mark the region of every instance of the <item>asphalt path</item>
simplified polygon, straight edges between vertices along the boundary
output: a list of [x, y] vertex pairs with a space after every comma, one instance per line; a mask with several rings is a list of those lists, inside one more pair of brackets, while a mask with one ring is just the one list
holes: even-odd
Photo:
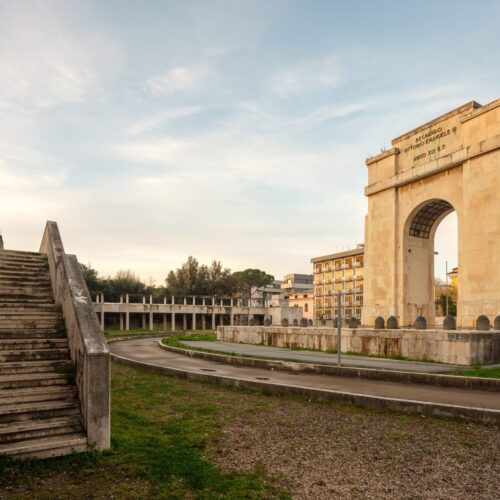
[[147, 339], [135, 339], [118, 342], [110, 343], [109, 347], [112, 354], [135, 361], [173, 369], [197, 373], [212, 374], [228, 378], [280, 385], [317, 389], [387, 398], [478, 408], [485, 408], [500, 411], [500, 395], [496, 392], [475, 390], [451, 387], [443, 387], [424, 384], [413, 384], [357, 378], [340, 377], [328, 375], [315, 375], [236, 366], [190, 357], [164, 350], [159, 345], [159, 339], [149, 338]]
[[[319, 352], [307, 351], [257, 345], [217, 341], [181, 341], [187, 346], [231, 354], [261, 357], [272, 359], [294, 361], [304, 363], [337, 365], [337, 355]], [[444, 373], [464, 369], [464, 366], [424, 362], [417, 362], [369, 357], [365, 356], [349, 355], [342, 354], [341, 361], [343, 366], [361, 368], [367, 368], [423, 373]]]

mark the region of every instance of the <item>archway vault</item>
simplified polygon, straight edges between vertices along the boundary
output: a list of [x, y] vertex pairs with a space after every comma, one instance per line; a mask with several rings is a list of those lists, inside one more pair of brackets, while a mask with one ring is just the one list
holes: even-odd
[[441, 218], [443, 218], [454, 210], [453, 206], [447, 201], [439, 199], [440, 200], [434, 200], [427, 203], [421, 208], [418, 211], [411, 220], [409, 231], [409, 235], [415, 237], [429, 239], [433, 228], [437, 221]]

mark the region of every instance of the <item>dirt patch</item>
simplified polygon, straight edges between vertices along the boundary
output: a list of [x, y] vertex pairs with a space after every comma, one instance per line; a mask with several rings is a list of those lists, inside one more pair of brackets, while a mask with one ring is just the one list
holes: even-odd
[[238, 417], [222, 431], [212, 450], [215, 464], [225, 470], [263, 470], [273, 481], [291, 491], [293, 497], [298, 499], [365, 498], [463, 498], [496, 498], [498, 493], [495, 478], [500, 477], [500, 429], [464, 423], [378, 413], [350, 408], [336, 408], [330, 405], [269, 398], [269, 405], [265, 411], [255, 411]]

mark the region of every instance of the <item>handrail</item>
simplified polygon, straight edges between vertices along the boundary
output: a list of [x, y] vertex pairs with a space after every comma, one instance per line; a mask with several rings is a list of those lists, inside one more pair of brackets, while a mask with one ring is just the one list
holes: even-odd
[[39, 252], [47, 254], [50, 275], [55, 301], [61, 307], [67, 331], [70, 354], [76, 370], [76, 383], [80, 400], [83, 424], [86, 431], [89, 444], [98, 449], [106, 449], [110, 447], [110, 376], [109, 351], [98, 322], [91, 298], [75, 255], [66, 255], [56, 221], [47, 221]]

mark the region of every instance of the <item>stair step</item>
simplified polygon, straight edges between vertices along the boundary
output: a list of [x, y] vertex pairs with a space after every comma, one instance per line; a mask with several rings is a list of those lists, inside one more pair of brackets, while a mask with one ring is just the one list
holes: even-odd
[[29, 458], [33, 457], [40, 458], [47, 458], [65, 455], [77, 452], [87, 451], [88, 448], [86, 435], [82, 433], [73, 433], [43, 438], [31, 439], [8, 444], [0, 445], [0, 454], [6, 454], [19, 458]]
[[46, 254], [39, 252], [27, 251], [8, 249], [6, 249], [2, 251], [3, 256], [4, 255], [12, 255], [25, 256], [31, 258], [47, 258]]
[[30, 262], [10, 260], [2, 260], [0, 257], [0, 269], [8, 271], [9, 270], [15, 271], [42, 272], [48, 274], [49, 268], [47, 262]]
[[80, 416], [70, 416], [68, 417], [59, 417], [43, 419], [39, 419], [31, 421], [24, 421], [6, 424], [0, 424], [0, 443], [4, 444], [19, 441], [23, 441], [28, 439], [41, 438], [65, 434], [84, 433]]
[[48, 320], [35, 319], [31, 320], [26, 319], [18, 321], [12, 320], [0, 320], [0, 330], [12, 330], [35, 329], [50, 329], [57, 328], [61, 324], [59, 319], [55, 320]]
[[10, 276], [17, 277], [17, 276], [22, 277], [35, 278], [39, 277], [41, 278], [50, 279], [49, 269], [46, 264], [38, 266], [27, 266], [22, 264], [18, 264], [2, 261], [0, 259], [0, 275]]
[[0, 423], [6, 423], [31, 420], [42, 418], [50, 418], [59, 416], [80, 415], [80, 403], [76, 398], [68, 401], [64, 400], [60, 401], [32, 401], [24, 403], [7, 404], [0, 406]]
[[60, 360], [44, 360], [30, 361], [28, 362], [24, 361], [2, 362], [0, 365], [0, 375], [18, 374], [16, 375], [25, 374], [34, 374], [38, 373], [51, 372], [71, 374], [74, 369], [74, 365], [70, 359], [62, 359]]
[[72, 383], [74, 377], [70, 374], [53, 371], [53, 372], [34, 373], [18, 374], [0, 375], [0, 389], [13, 389], [27, 387], [36, 387], [58, 385], [66, 385]]
[[36, 310], [30, 309], [19, 311], [14, 311], [7, 308], [0, 308], [0, 320], [13, 318], [16, 319], [22, 319], [26, 318], [31, 319], [37, 318], [42, 319], [57, 319], [61, 318], [61, 314], [58, 310], [51, 311], [53, 310]]
[[7, 304], [13, 303], [36, 304], [54, 304], [54, 297], [51, 292], [49, 295], [48, 293], [36, 294], [14, 293], [9, 295], [5, 294], [0, 294], [0, 302]]
[[20, 302], [21, 303], [0, 303], [0, 315], [9, 314], [32, 314], [36, 312], [44, 313], [49, 312], [61, 314], [60, 307], [55, 304], [46, 304], [30, 303], [28, 304]]
[[76, 399], [77, 392], [75, 385], [68, 385], [64, 386], [57, 386], [43, 387], [25, 388], [5, 390], [0, 390], [0, 405], [8, 405], [24, 403], [60, 400], [72, 401]]
[[5, 330], [1, 329], [0, 332], [0, 340], [11, 340], [34, 339], [53, 339], [67, 338], [67, 335], [64, 329], [28, 329], [24, 330], [20, 329], [12, 330]]
[[13, 350], [0, 350], [0, 363], [9, 362], [23, 362], [47, 360], [54, 360], [69, 359], [69, 349], [59, 348], [61, 349], [35, 349]]
[[55, 338], [53, 339], [16, 339], [0, 340], [0, 355], [3, 351], [16, 350], [46, 349], [67, 348], [68, 346], [68, 342], [67, 338]]

